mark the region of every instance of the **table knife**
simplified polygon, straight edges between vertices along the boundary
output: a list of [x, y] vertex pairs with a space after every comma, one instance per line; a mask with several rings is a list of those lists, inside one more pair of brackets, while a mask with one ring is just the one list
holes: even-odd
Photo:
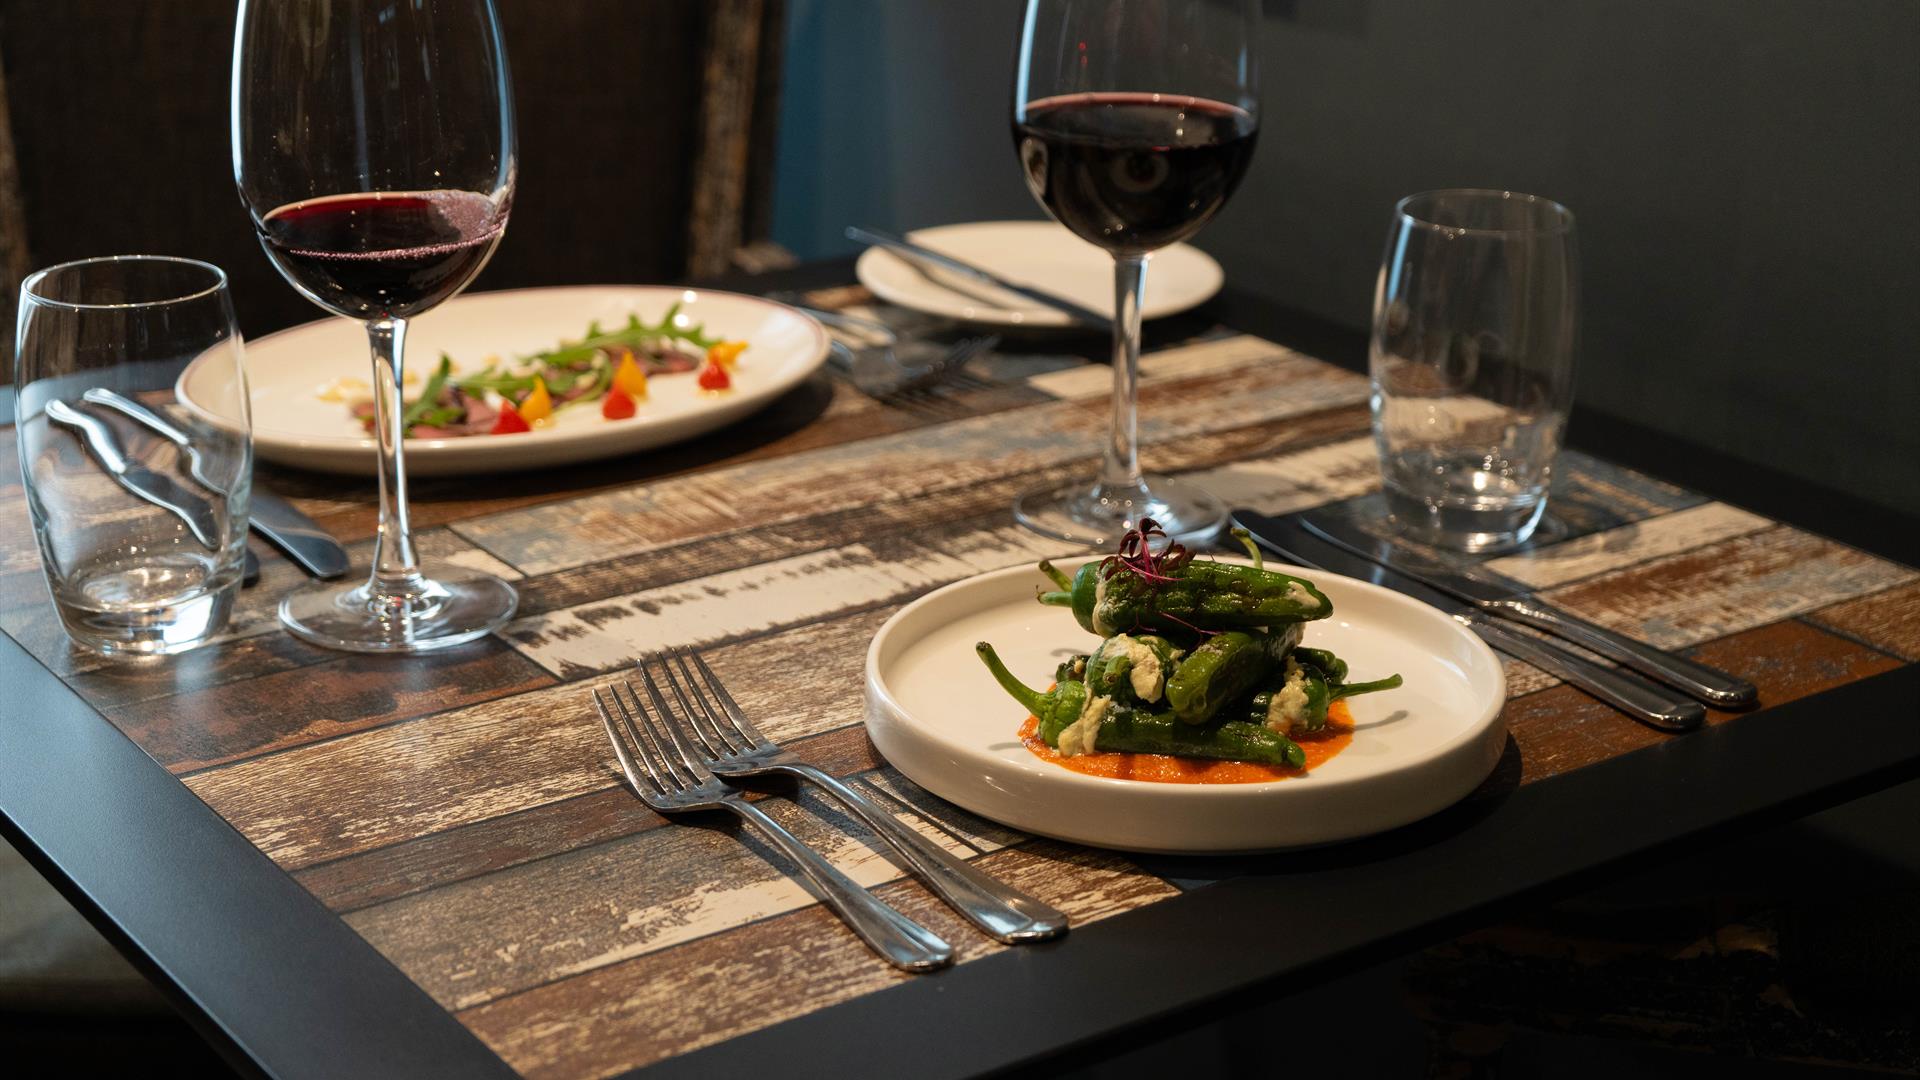
[[[343, 576], [350, 566], [345, 548], [286, 500], [256, 483], [251, 489], [249, 525], [274, 544], [313, 577], [329, 580]], [[188, 459], [190, 476], [212, 493], [224, 495], [226, 490], [211, 478], [199, 449], [193, 445], [188, 435], [167, 419], [135, 401], [106, 388], [92, 388], [82, 395], [84, 401], [116, 410], [177, 445]]]
[[1757, 688], [1746, 680], [1633, 639], [1587, 621], [1532, 596], [1527, 586], [1486, 567], [1456, 565], [1406, 545], [1369, 534], [1352, 521], [1327, 513], [1303, 513], [1295, 516], [1310, 530], [1353, 553], [1439, 589], [1489, 614], [1503, 617], [1564, 638], [1709, 704], [1724, 707], [1750, 706], [1757, 698]]
[[990, 271], [891, 234], [849, 225], [843, 234], [850, 240], [886, 248], [912, 260], [931, 264], [972, 280], [1004, 290], [1071, 316], [1079, 323], [1102, 330], [1111, 329], [1111, 321], [1108, 317], [1071, 301], [1029, 286], [1010, 281]]
[[74, 431], [98, 463], [127, 491], [148, 502], [169, 511], [186, 523], [198, 542], [212, 552], [221, 548], [219, 523], [209, 502], [170, 477], [130, 460], [121, 448], [117, 437], [105, 422], [55, 399], [46, 403], [45, 412], [49, 419]]
[[1472, 606], [1318, 537], [1296, 521], [1272, 518], [1239, 509], [1233, 520], [1266, 549], [1289, 562], [1325, 569], [1379, 585], [1426, 603], [1456, 619], [1498, 650], [1543, 669], [1657, 729], [1672, 732], [1692, 731], [1704, 722], [1706, 710], [1696, 702], [1670, 694], [1666, 689], [1632, 674], [1597, 663], [1507, 628]]

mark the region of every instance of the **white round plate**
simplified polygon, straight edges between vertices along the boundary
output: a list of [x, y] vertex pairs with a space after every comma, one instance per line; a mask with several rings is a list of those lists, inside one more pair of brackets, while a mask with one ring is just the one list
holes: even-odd
[[[1084, 241], [1056, 222], [1005, 221], [954, 224], [908, 233], [913, 242], [990, 271], [1008, 281], [1044, 291], [1106, 314], [1114, 309], [1114, 260], [1110, 253]], [[1002, 327], [1066, 327], [1074, 324], [1068, 315], [1010, 292], [910, 260], [879, 247], [871, 247], [856, 262], [857, 279], [879, 298], [900, 306], [950, 318]], [[1187, 244], [1176, 244], [1154, 253], [1149, 264], [1143, 319], [1153, 319], [1189, 310], [1218, 294], [1225, 279], [1221, 267], [1211, 256]]]
[[[829, 340], [817, 322], [792, 308], [754, 297], [718, 291], [646, 286], [577, 286], [478, 293], [461, 296], [410, 323], [405, 346], [410, 393], [430, 374], [443, 351], [465, 372], [478, 371], [487, 357], [515, 358], [581, 338], [594, 320], [609, 328], [624, 323], [631, 314], [654, 323], [677, 301], [689, 324], [704, 324], [709, 335], [748, 342], [730, 392], [701, 394], [692, 372], [650, 378], [648, 396], [632, 419], [608, 420], [587, 404], [557, 411], [551, 423], [524, 434], [407, 440], [406, 465], [409, 475], [487, 473], [551, 466], [609, 457], [685, 440], [731, 423], [760, 409], [813, 374], [827, 356]], [[360, 323], [333, 317], [249, 341], [245, 352], [256, 452], [262, 459], [303, 468], [368, 475], [376, 468], [377, 447], [343, 402], [322, 400], [320, 392], [343, 377], [371, 383], [367, 336]], [[175, 389], [182, 404], [195, 411], [196, 386], [218, 374], [196, 362], [183, 372]]]
[[[999, 687], [975, 654], [975, 642], [990, 641], [1015, 675], [1038, 690], [1047, 686], [1060, 659], [1098, 644], [1064, 609], [1039, 605], [1033, 597], [1045, 579], [1030, 565], [991, 572], [937, 590], [899, 611], [875, 635], [866, 658], [867, 729], [874, 744], [891, 764], [922, 787], [973, 812], [1027, 832], [1100, 847], [1163, 853], [1249, 852], [1319, 845], [1369, 835], [1419, 820], [1466, 796], [1490, 773], [1504, 749], [1505, 672], [1491, 650], [1461, 624], [1428, 606], [1381, 587], [1324, 572], [1268, 564], [1314, 581], [1335, 605], [1332, 617], [1307, 624], [1305, 643], [1337, 652], [1360, 681], [1401, 673], [1402, 688], [1349, 699], [1356, 729], [1349, 747], [1303, 776], [1252, 784], [1182, 785], [1096, 777], [1075, 773], [1033, 755], [1016, 736], [1026, 712]], [[1070, 574], [1080, 561], [1059, 562]]]

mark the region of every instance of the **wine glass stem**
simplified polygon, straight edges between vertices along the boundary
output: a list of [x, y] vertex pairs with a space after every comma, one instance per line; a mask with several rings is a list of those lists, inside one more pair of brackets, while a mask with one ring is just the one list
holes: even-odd
[[404, 403], [401, 392], [404, 343], [407, 324], [403, 318], [372, 321], [367, 324], [372, 356], [375, 403], [374, 427], [378, 442], [380, 514], [373, 573], [368, 589], [375, 599], [406, 599], [417, 595], [420, 578], [417, 560], [410, 537], [407, 490], [403, 456], [404, 424]]
[[1109, 440], [1105, 452], [1099, 479], [1101, 489], [1111, 491], [1117, 489], [1138, 490], [1143, 484], [1138, 458], [1137, 430], [1138, 361], [1145, 282], [1148, 255], [1116, 256], [1116, 309], [1112, 357], [1113, 385]]

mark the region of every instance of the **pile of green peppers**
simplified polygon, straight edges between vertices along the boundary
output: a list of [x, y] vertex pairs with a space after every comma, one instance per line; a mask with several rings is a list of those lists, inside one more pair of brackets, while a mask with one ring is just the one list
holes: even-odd
[[1252, 554], [1255, 566], [1192, 560], [1169, 561], [1144, 574], [1114, 559], [1086, 565], [1071, 579], [1045, 561], [1039, 567], [1058, 588], [1038, 594], [1042, 604], [1070, 607], [1081, 626], [1105, 638], [1096, 650], [1069, 658], [1056, 669], [1053, 689], [1041, 693], [1019, 682], [986, 641], [976, 649], [998, 683], [1037, 719], [1040, 737], [1061, 752], [1141, 752], [1303, 767], [1305, 753], [1289, 734], [1322, 730], [1334, 700], [1401, 686], [1400, 675], [1363, 683], [1347, 682], [1347, 664], [1327, 650], [1300, 646], [1304, 623], [1332, 615], [1332, 603], [1309, 581], [1263, 568], [1259, 551], [1242, 531], [1233, 533]]

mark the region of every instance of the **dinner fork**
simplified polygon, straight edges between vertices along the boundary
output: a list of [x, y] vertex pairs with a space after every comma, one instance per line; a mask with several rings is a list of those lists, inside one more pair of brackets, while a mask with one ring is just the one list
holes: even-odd
[[741, 794], [706, 770], [680, 731], [654, 680], [642, 673], [655, 711], [652, 715], [630, 683], [624, 684], [635, 709], [630, 711], [615, 686], [608, 686], [605, 700], [597, 687], [591, 694], [622, 770], [636, 795], [663, 815], [717, 808], [731, 811], [760, 832], [798, 866], [819, 889], [822, 898], [859, 937], [893, 965], [911, 972], [928, 972], [952, 964], [953, 950], [948, 943], [867, 892]]
[[699, 654], [679, 653], [669, 657], [656, 654], [642, 663], [641, 672], [651, 688], [655, 681], [649, 669], [659, 672], [710, 755], [706, 763], [712, 771], [726, 779], [779, 772], [814, 782], [874, 830], [934, 893], [990, 936], [1010, 945], [1057, 937], [1069, 927], [1067, 915], [984, 874], [909, 827], [850, 786], [767, 739], [747, 719], [743, 711]]

